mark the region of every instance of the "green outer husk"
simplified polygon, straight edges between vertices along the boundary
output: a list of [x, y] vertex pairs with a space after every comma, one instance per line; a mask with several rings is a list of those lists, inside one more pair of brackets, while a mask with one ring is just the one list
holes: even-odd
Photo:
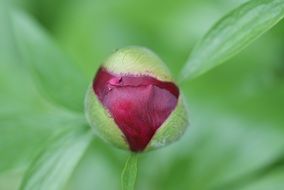
[[146, 151], [155, 149], [159, 148], [176, 141], [183, 135], [189, 125], [188, 118], [188, 113], [184, 103], [183, 96], [181, 93], [177, 104], [177, 105], [175, 109], [170, 115], [167, 119], [157, 131], [151, 140], [146, 149]]
[[95, 130], [96, 134], [98, 135], [106, 141], [114, 145], [119, 148], [124, 149], [129, 149], [129, 147], [122, 132], [121, 131], [114, 121], [110, 114], [99, 101], [93, 90], [92, 86], [90, 86], [87, 92], [87, 94], [85, 100], [85, 112], [87, 119], [90, 124]]
[[171, 75], [169, 70], [165, 64], [155, 53], [148, 49], [143, 47], [135, 46], [131, 46], [124, 48], [120, 49], [115, 52], [104, 62], [103, 66], [110, 72], [117, 74], [126, 74], [139, 75], [146, 75], [151, 76], [158, 79], [158, 80], [165, 81], [173, 82], [173, 79]]

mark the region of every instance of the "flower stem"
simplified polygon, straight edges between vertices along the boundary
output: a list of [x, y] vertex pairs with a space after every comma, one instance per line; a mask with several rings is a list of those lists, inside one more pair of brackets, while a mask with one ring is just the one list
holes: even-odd
[[134, 153], [131, 153], [126, 162], [123, 170], [121, 174], [121, 178], [122, 190], [134, 190], [135, 186], [136, 179], [137, 175], [137, 167], [138, 155]]

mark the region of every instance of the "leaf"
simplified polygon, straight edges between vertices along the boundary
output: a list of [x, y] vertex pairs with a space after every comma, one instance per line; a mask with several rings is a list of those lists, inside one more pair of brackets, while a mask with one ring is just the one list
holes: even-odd
[[227, 60], [238, 53], [247, 46], [279, 22], [284, 16], [284, 0], [253, 0], [242, 5], [234, 10], [224, 17], [214, 26], [208, 32], [195, 47], [189, 59], [181, 73], [181, 79], [192, 79], [202, 74]]
[[128, 159], [126, 163], [122, 172], [121, 177], [122, 189], [125, 190], [134, 190], [137, 174], [137, 159], [138, 155], [136, 154], [131, 154]]
[[10, 24], [11, 24], [8, 15], [9, 10], [8, 1], [0, 1], [0, 41], [1, 39], [0, 48], [0, 61], [1, 59], [0, 65], [2, 65], [6, 63], [8, 64], [12, 64], [12, 63], [17, 61], [17, 52], [14, 51], [15, 47], [14, 46], [13, 35], [10, 29], [11, 29]]
[[68, 128], [72, 126], [81, 125], [85, 122], [83, 115], [71, 113], [53, 106], [52, 106], [43, 99], [35, 87], [31, 78], [24, 69], [24, 65], [20, 63], [19, 55], [15, 43], [15, 39], [11, 27], [9, 12], [11, 8], [8, 1], [4, 2], [0, 1], [0, 86], [0, 169], [0, 175], [11, 170], [17, 170], [20, 168], [24, 170], [32, 158], [44, 145], [49, 136], [64, 128]]
[[92, 136], [89, 130], [86, 130], [86, 128], [81, 128], [75, 127], [72, 129], [66, 130], [54, 138], [49, 141], [47, 146], [39, 156], [30, 167], [25, 175], [20, 189], [25, 190], [62, 190], [77, 164], [82, 156], [85, 152], [92, 139]]
[[13, 32], [15, 36], [21, 57], [29, 69], [43, 95], [49, 100], [57, 105], [63, 106], [74, 111], [83, 112], [83, 106], [84, 96], [88, 83], [84, 75], [61, 51], [41, 27], [34, 21], [25, 14], [14, 11], [11, 13], [13, 28]]
[[[194, 119], [187, 135], [172, 147], [167, 147], [167, 149], [151, 153], [148, 158], [144, 161], [143, 170], [145, 171], [142, 184], [149, 182], [145, 189], [156, 189], [160, 188], [165, 190], [182, 189], [186, 186], [189, 189], [207, 190], [210, 189], [221, 189], [215, 188], [231, 182], [256, 171], [260, 168], [264, 167], [279, 156], [283, 151], [284, 144], [283, 135], [283, 131], [275, 129], [275, 124], [267, 127], [263, 124], [244, 119], [237, 115], [235, 116], [216, 109], [207, 113], [198, 111], [195, 106], [191, 108], [195, 112], [192, 116]], [[232, 189], [231, 186], [225, 189]], [[208, 108], [202, 107], [203, 110]]]
[[0, 174], [8, 170], [19, 168], [26, 168], [26, 167], [34, 156], [45, 144], [49, 136], [63, 129], [67, 129], [72, 127], [76, 127], [80, 126], [85, 123], [84, 118], [58, 111], [59, 110], [43, 110], [43, 112], [38, 112], [35, 108], [35, 112], [29, 111], [23, 114], [21, 109], [20, 112], [10, 112], [4, 115], [0, 115]]
[[243, 176], [237, 180], [233, 181], [233, 183], [224, 185], [214, 189], [223, 190], [230, 189], [234, 190], [253, 189], [283, 189], [284, 185], [283, 176], [284, 178], [283, 155], [277, 159], [273, 162], [262, 168], [248, 175]]
[[284, 189], [284, 170], [283, 166], [281, 167], [279, 167], [274, 171], [259, 179], [252, 182], [245, 187], [239, 188], [239, 190], [258, 190], [279, 189]]

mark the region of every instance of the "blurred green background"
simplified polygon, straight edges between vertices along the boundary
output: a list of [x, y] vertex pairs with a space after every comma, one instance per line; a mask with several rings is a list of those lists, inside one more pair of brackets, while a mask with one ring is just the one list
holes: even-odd
[[[278, 190], [284, 189], [284, 29], [283, 21], [230, 61], [198, 78], [182, 85], [183, 91], [188, 101], [191, 125], [184, 137], [178, 142], [166, 148], [142, 155], [140, 159], [137, 186], [138, 190]], [[133, 45], [145, 46], [155, 51], [167, 64], [176, 77], [186, 61], [194, 45], [216, 21], [226, 13], [246, 0], [178, 0], [174, 1], [154, 0], [133, 1], [129, 0], [12, 0], [10, 8], [20, 10], [32, 16], [44, 29], [67, 56], [82, 69], [90, 81], [105, 57], [118, 48]], [[39, 93], [34, 81], [21, 63], [21, 58], [17, 55], [13, 37], [7, 27], [10, 22], [5, 16], [6, 8], [0, 6], [0, 190], [12, 190], [17, 189], [28, 165], [49, 136], [58, 126], [73, 125], [74, 114], [57, 105], [53, 105]], [[127, 154], [106, 144], [99, 139], [95, 139], [75, 170], [65, 190], [115, 190], [120, 188], [120, 174]]]

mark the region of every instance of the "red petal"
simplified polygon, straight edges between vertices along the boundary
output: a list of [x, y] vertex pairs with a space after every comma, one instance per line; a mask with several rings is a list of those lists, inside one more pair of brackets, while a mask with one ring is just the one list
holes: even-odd
[[179, 93], [179, 91], [175, 84], [168, 82], [163, 82], [149, 76], [141, 76], [125, 75], [119, 76], [111, 74], [104, 69], [100, 69], [98, 72], [93, 84], [94, 90], [102, 104], [108, 109], [114, 120], [125, 136], [129, 144], [131, 150], [136, 152], [139, 151], [143, 151], [157, 130], [169, 116], [176, 106]]

